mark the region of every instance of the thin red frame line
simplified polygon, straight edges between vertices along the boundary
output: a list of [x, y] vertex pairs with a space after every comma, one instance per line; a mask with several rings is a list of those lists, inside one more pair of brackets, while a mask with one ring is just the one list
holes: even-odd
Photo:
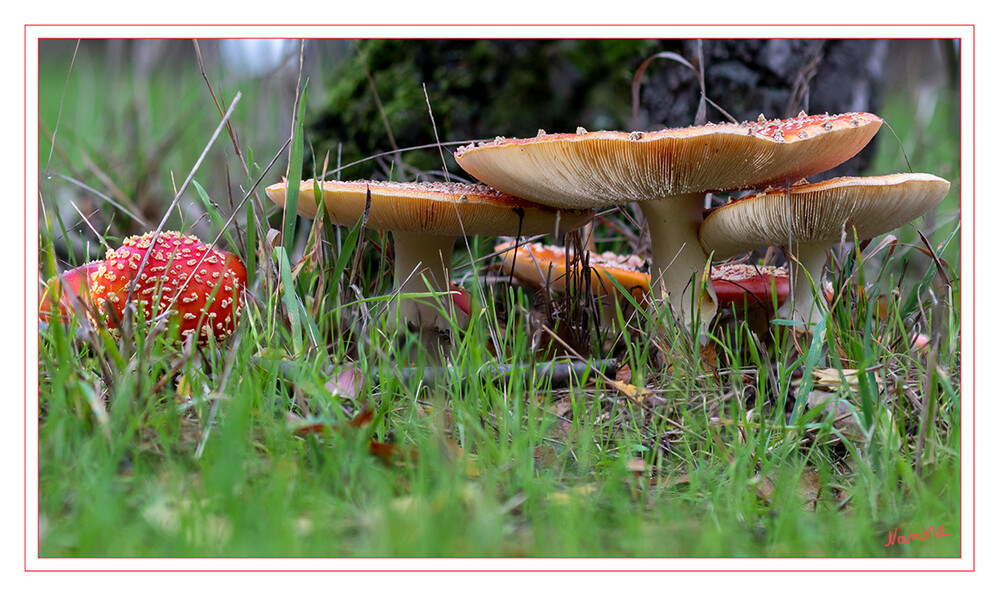
[[[27, 408], [28, 398], [27, 380], [28, 370], [27, 356], [28, 350], [28, 338], [27, 322], [25, 321], [23, 332], [23, 352], [24, 356], [23, 367], [25, 375], [25, 393], [23, 406], [24, 410], [24, 451], [25, 455], [24, 466], [24, 499], [23, 503], [24, 511], [24, 567], [27, 572], [27, 521], [28, 517], [27, 490], [28, 475], [27, 470], [28, 426], [27, 420], [28, 416]], [[23, 70], [25, 95], [24, 100], [24, 136], [23, 140], [24, 170], [24, 179], [27, 184], [28, 174], [27, 128], [28, 124], [27, 113], [28, 109], [27, 100], [28, 79], [27, 72], [27, 60], [28, 38], [26, 25], [23, 42], [24, 59]], [[27, 318], [28, 273], [27, 256], [28, 252], [27, 239], [27, 195], [25, 197], [23, 223], [25, 256], [24, 263], [24, 285], [23, 302], [24, 314]]]
[[675, 29], [696, 27], [719, 28], [725, 27], [744, 28], [748, 26], [769, 27], [812, 27], [831, 28], [835, 27], [866, 28], [902, 27], [910, 28], [931, 27], [974, 27], [974, 23], [939, 23], [935, 24], [917, 23], [880, 24], [834, 23], [823, 24], [809, 23], [789, 23], [770, 25], [760, 23], [746, 24], [722, 23], [653, 23], [647, 24], [625, 23], [547, 23], [543, 24], [501, 23], [423, 23], [416, 24], [347, 23], [256, 23], [219, 25], [213, 24], [200, 24], [170, 23], [153, 25], [137, 23], [133, 24], [125, 23], [99, 24], [90, 23], [78, 24], [59, 23], [55, 24], [39, 23], [29, 23], [24, 27], [66, 27], [81, 28], [154, 27], [213, 28], [217, 29], [258, 27], [263, 28], [293, 27], [308, 28], [353, 28], [360, 27], [395, 28], [456, 27], [497, 28], [511, 27], [524, 28], [564, 28], [568, 27], [591, 28], [623, 27], [634, 28], [670, 28]]
[[[974, 246], [976, 235], [975, 196], [975, 175], [971, 179], [971, 212], [972, 236], [971, 240], [972, 250], [971, 258], [972, 262], [972, 323], [971, 327], [973, 339], [971, 382], [972, 393], [971, 398], [972, 408], [971, 424], [973, 437], [978, 438], [975, 423], [976, 377], [977, 333], [973, 330], [976, 319], [976, 257]], [[973, 24], [971, 25], [972, 61], [971, 92], [971, 100], [972, 122], [976, 122], [976, 82], [974, 74], [976, 70], [976, 38]], [[976, 506], [976, 452], [974, 442], [971, 446], [972, 499], [972, 517], [977, 521]], [[976, 174], [976, 144], [975, 127], [971, 125], [972, 172]], [[972, 537], [972, 571], [976, 569], [977, 536], [973, 523], [971, 527]], [[962, 160], [962, 193], [964, 187], [963, 164]], [[964, 527], [963, 510], [962, 512], [962, 532]], [[962, 328], [964, 322], [962, 318]]]
[[[644, 27], [746, 27], [741, 24], [692, 24], [652, 25], [632, 24], [430, 24], [415, 25], [422, 27], [539, 27]], [[624, 570], [620, 569], [602, 570], [501, 570], [485, 569], [481, 570], [438, 569], [434, 570], [303, 570], [319, 572], [327, 571], [352, 572], [423, 572], [444, 571], [467, 572], [493, 571], [514, 572], [601, 572], [614, 571], [633, 572], [637, 571], [656, 572], [673, 571], [698, 573], [709, 570]], [[408, 24], [339, 24], [331, 25], [257, 24], [235, 25], [199, 25], [167, 24], [156, 27], [216, 28], [221, 27], [266, 27], [285, 26], [342, 28], [351, 27], [389, 27], [410, 28], [415, 26]], [[24, 567], [25, 571], [84, 572], [104, 572], [108, 570], [31, 570], [27, 568], [27, 462], [25, 458], [24, 469], [25, 492], [24, 499]], [[52, 25], [40, 24], [24, 24], [24, 51], [27, 56], [28, 29], [32, 27], [147, 27], [151, 25], [135, 24], [85, 25], [59, 24]], [[730, 570], [710, 570], [714, 572], [770, 572], [775, 571], [798, 572], [819, 572], [823, 571], [846, 572], [908, 572], [904, 570], [849, 570], [795, 569], [743, 570], [734, 569]], [[784, 24], [777, 27], [889, 27], [893, 25], [875, 24], [846, 24], [842, 25], [828, 24]], [[938, 24], [894, 25], [909, 27], [970, 27], [972, 48], [976, 51], [975, 24]], [[972, 572], [976, 570], [977, 536], [972, 526], [972, 566], [970, 570], [913, 570], [919, 572]], [[972, 474], [972, 514], [976, 514], [976, 454], [974, 442], [971, 446]], [[972, 249], [972, 328], [976, 319], [975, 281], [973, 276], [977, 271], [976, 255]], [[178, 572], [230, 572], [253, 571], [257, 572], [304, 571], [287, 569], [263, 570], [164, 570]], [[971, 179], [972, 246], [976, 236], [975, 205], [975, 179]], [[976, 381], [974, 373], [976, 366], [976, 354], [973, 348], [971, 385], [972, 391], [972, 411], [974, 412]], [[973, 73], [971, 79], [971, 109], [973, 122], [976, 115], [975, 99], [976, 83]], [[24, 420], [24, 448], [27, 453], [27, 384], [25, 385]], [[24, 311], [27, 315], [27, 285], [28, 281], [27, 258], [24, 264], [24, 278], [25, 282], [23, 298]], [[27, 96], [24, 102], [24, 155], [27, 156]], [[27, 325], [24, 326], [23, 336], [24, 370], [27, 375]], [[23, 217], [25, 254], [28, 250], [27, 219], [27, 201]], [[976, 143], [974, 127], [971, 127], [972, 171], [976, 166], [974, 150]], [[28, 85], [27, 63], [25, 59], [24, 68], [24, 84], [26, 90]], [[978, 65], [973, 50], [972, 61], [972, 74]], [[977, 437], [975, 419], [972, 415], [972, 435]], [[148, 570], [117, 570], [129, 572], [165, 571], [152, 569]], [[25, 182], [28, 175], [28, 159], [24, 161]], [[727, 557], [696, 557], [693, 559], [727, 559]], [[977, 335], [973, 334], [973, 347], [977, 346]], [[962, 533], [964, 529], [964, 518], [962, 510], [961, 519]], [[807, 556], [787, 559], [809, 559]], [[858, 559], [870, 559], [873, 557], [854, 557]], [[964, 177], [962, 172], [961, 178], [963, 187]], [[675, 558], [674, 560], [684, 560], [688, 558]], [[617, 557], [624, 560], [629, 557]], [[760, 560], [772, 560], [767, 557]], [[891, 557], [901, 559], [906, 557]]]

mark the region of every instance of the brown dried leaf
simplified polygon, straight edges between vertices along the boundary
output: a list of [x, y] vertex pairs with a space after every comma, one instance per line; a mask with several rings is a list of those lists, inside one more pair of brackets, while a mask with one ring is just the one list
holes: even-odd
[[270, 247], [275, 248], [281, 245], [281, 232], [276, 229], [272, 228], [267, 231], [266, 237], [266, 242]]
[[415, 447], [411, 447], [407, 449], [396, 445], [371, 440], [369, 443], [369, 452], [379, 458], [383, 463], [390, 464], [413, 462], [417, 461], [418, 453]]
[[632, 372], [629, 364], [622, 364], [618, 369], [615, 375], [615, 380], [621, 382], [626, 383], [630, 383], [632, 380]]
[[569, 398], [565, 398], [553, 403], [546, 409], [556, 417], [556, 425], [555, 430], [552, 434], [552, 437], [558, 439], [564, 439], [569, 436], [572, 426], [572, 400]]
[[818, 499], [821, 492], [821, 480], [817, 472], [811, 468], [806, 468], [799, 478], [797, 489], [797, 494], [802, 502], [802, 509], [811, 512], [815, 512]]
[[[289, 411], [286, 415], [286, 419], [292, 431], [299, 436], [304, 436], [310, 434], [336, 433], [342, 431], [342, 427], [322, 421], [308, 421]], [[347, 428], [360, 428], [370, 423], [373, 418], [374, 413], [372, 409], [366, 408], [352, 418], [347, 424]]]
[[709, 342], [700, 348], [700, 355], [702, 364], [707, 368], [712, 370], [718, 368], [718, 356], [717, 351], [713, 342]]
[[762, 476], [756, 475], [754, 479], [756, 493], [758, 498], [769, 504], [772, 496], [776, 489], [776, 483], [768, 476]]
[[[841, 387], [846, 387], [853, 391], [859, 390], [858, 374], [869, 372], [855, 369], [817, 368], [813, 370], [814, 383], [813, 387], [835, 390]], [[882, 380], [879, 374], [875, 371], [875, 379], [876, 383], [880, 384]]]

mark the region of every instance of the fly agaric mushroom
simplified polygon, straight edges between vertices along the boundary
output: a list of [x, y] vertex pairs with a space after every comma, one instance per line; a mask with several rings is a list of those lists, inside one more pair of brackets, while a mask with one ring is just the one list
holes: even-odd
[[[334, 224], [353, 225], [365, 215], [368, 193], [370, 197], [366, 224], [369, 228], [390, 231], [393, 237], [395, 262], [394, 281], [397, 290], [404, 294], [411, 293], [442, 292], [450, 287], [450, 272], [453, 248], [457, 238], [466, 235], [532, 235], [571, 231], [591, 220], [595, 212], [587, 209], [556, 209], [532, 203], [479, 184], [364, 181], [324, 181], [322, 185], [323, 202]], [[403, 298], [398, 307], [402, 319], [422, 329], [450, 332], [449, 324], [441, 315], [433, 299]], [[315, 217], [318, 207], [315, 199], [313, 179], [300, 183], [298, 214], [307, 217]], [[287, 183], [283, 182], [266, 188], [267, 196], [278, 205], [285, 206]]]
[[[787, 270], [781, 267], [759, 266], [744, 264], [722, 264], [711, 268], [710, 278], [716, 294], [719, 308], [737, 305], [748, 299], [770, 305], [771, 296], [775, 294], [778, 306], [784, 302], [790, 290]], [[496, 246], [495, 252], [501, 256], [501, 266], [503, 271], [534, 287], [548, 286], [557, 291], [566, 291], [566, 252], [564, 247], [548, 246], [538, 243], [520, 244], [508, 242]], [[610, 252], [590, 253], [588, 263], [591, 273], [591, 286], [593, 294], [600, 296], [617, 293], [617, 286], [610, 280], [611, 276], [641, 304], [645, 304], [650, 288], [650, 275], [639, 270], [643, 263], [640, 257], [620, 255]]]
[[715, 209], [707, 215], [700, 230], [700, 242], [705, 249], [720, 259], [764, 247], [793, 243], [788, 252], [792, 255], [790, 268], [793, 285], [791, 300], [785, 303], [779, 312], [781, 316], [804, 320], [806, 324], [816, 323], [821, 317], [814, 307], [812, 283], [821, 291], [820, 280], [827, 250], [842, 238], [865, 240], [891, 231], [919, 217], [939, 204], [948, 192], [951, 183], [933, 175], [916, 173], [869, 177], [843, 177], [812, 184], [798, 184], [782, 189], [773, 189], [734, 200]]
[[[685, 325], [699, 315], [704, 329], [716, 310], [715, 297], [709, 283], [706, 294], [701, 296], [696, 282], [706, 271], [708, 258], [699, 244], [697, 231], [703, 219], [705, 192], [754, 188], [798, 179], [833, 168], [861, 151], [879, 129], [882, 119], [866, 112], [837, 115], [805, 116], [789, 119], [737, 124], [715, 124], [650, 132], [579, 131], [575, 134], [541, 134], [531, 139], [502, 139], [460, 148], [454, 153], [460, 166], [486, 184], [518, 197], [559, 208], [592, 208], [638, 202], [647, 219], [652, 246], [652, 274], [655, 297], [667, 298]], [[691, 309], [696, 290], [698, 298], [697, 306]]]
[[743, 263], [726, 263], [713, 266], [711, 270], [711, 281], [720, 307], [760, 304], [769, 305], [776, 303], [778, 307], [786, 301], [790, 291], [789, 277], [787, 268]]
[[101, 261], [93, 261], [69, 270], [61, 274], [52, 277], [47, 283], [40, 297], [39, 306], [39, 321], [48, 323], [52, 317], [57, 317], [61, 320], [68, 321], [76, 303], [81, 304], [85, 309], [91, 304], [89, 288], [90, 274], [97, 271]]
[[[122, 319], [132, 283], [132, 303], [142, 307], [147, 320], [168, 313], [177, 319], [182, 338], [197, 333], [199, 343], [205, 344], [211, 337], [218, 341], [228, 338], [235, 330], [241, 311], [242, 292], [246, 285], [246, 269], [237, 256], [205, 245], [197, 238], [166, 230], [157, 236], [154, 232], [127, 238], [119, 249], [107, 252], [106, 258], [90, 275], [90, 291], [98, 313], [109, 328], [115, 328]], [[140, 267], [148, 252], [148, 259], [140, 272]]]

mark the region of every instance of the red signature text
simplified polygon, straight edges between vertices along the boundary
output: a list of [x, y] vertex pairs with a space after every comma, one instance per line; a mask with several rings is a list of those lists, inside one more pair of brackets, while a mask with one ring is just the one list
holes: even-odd
[[946, 533], [943, 524], [936, 528], [930, 526], [924, 533], [912, 533], [900, 535], [897, 527], [890, 531], [888, 541], [884, 546], [887, 547], [896, 544], [905, 544], [916, 541], [922, 541], [932, 537], [937, 537], [948, 536], [951, 534]]

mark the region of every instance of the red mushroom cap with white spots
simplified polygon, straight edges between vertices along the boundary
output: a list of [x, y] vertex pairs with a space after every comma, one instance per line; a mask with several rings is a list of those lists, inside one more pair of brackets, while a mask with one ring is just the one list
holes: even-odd
[[[211, 336], [216, 340], [224, 340], [234, 333], [240, 315], [242, 292], [246, 284], [246, 269], [237, 256], [208, 246], [195, 237], [167, 230], [154, 239], [154, 232], [127, 238], [121, 248], [107, 253], [105, 261], [91, 274], [90, 289], [98, 311], [109, 328], [115, 328], [123, 318], [131, 283], [136, 280], [131, 299], [137, 306], [141, 305], [147, 321], [168, 312], [177, 319], [182, 337], [197, 333], [199, 343], [206, 343]], [[140, 267], [148, 251], [148, 258], [140, 273]]]

